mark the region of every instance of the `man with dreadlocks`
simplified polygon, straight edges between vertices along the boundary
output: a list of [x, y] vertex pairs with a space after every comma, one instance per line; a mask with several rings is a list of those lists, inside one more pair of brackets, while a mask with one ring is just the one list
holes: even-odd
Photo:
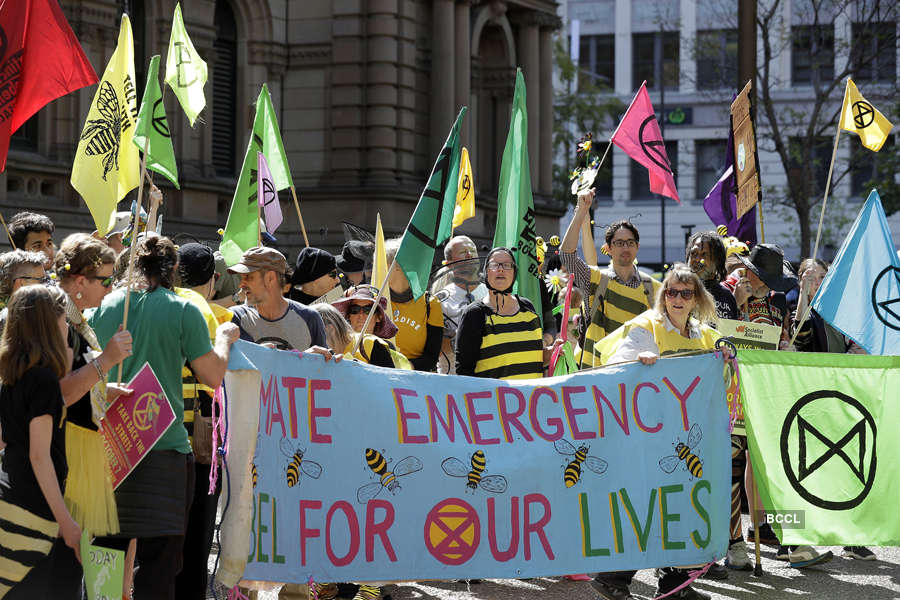
[[686, 261], [694, 273], [698, 275], [707, 291], [711, 294], [715, 301], [717, 316], [721, 319], [732, 319], [739, 320], [741, 315], [733, 294], [726, 288], [722, 284], [727, 275], [725, 267], [726, 250], [721, 238], [716, 231], [696, 232], [690, 237], [686, 247]]

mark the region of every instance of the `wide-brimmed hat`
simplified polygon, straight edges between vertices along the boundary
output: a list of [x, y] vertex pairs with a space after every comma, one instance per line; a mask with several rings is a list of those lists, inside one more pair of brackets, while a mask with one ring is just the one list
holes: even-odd
[[[353, 300], [365, 302], [373, 303], [379, 291], [374, 286], [368, 285], [361, 285], [349, 288], [345, 293], [345, 297], [331, 303], [349, 322], [349, 308]], [[386, 312], [387, 304], [387, 300], [383, 295], [379, 300], [376, 310], [382, 317], [381, 323], [374, 329], [373, 334], [384, 339], [389, 339], [393, 337], [397, 334], [398, 329]]]
[[772, 290], [783, 292], [790, 290], [798, 284], [797, 278], [788, 262], [784, 260], [783, 251], [777, 246], [769, 244], [757, 244], [750, 252], [749, 256], [736, 255], [738, 259], [749, 269], [768, 287]]

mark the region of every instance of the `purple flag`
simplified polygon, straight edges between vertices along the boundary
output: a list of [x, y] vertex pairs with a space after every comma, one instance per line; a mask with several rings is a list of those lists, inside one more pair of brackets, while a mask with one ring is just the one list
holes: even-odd
[[277, 191], [274, 184], [273, 179], [264, 155], [262, 152], [258, 152], [258, 185], [257, 190], [258, 202], [264, 214], [264, 219], [268, 233], [273, 234], [283, 221], [281, 209]]
[[704, 200], [704, 209], [715, 226], [726, 225], [728, 234], [735, 237], [740, 241], [745, 242], [751, 247], [757, 243], [756, 224], [756, 212], [755, 208], [749, 211], [739, 219], [734, 219], [737, 212], [736, 184], [734, 174], [733, 134], [730, 128], [726, 153], [725, 171], [710, 191]]

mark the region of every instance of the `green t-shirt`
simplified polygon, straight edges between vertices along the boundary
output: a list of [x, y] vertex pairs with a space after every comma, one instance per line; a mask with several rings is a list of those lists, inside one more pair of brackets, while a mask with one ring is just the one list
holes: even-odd
[[[127, 329], [132, 333], [134, 353], [123, 361], [123, 382], [130, 380], [145, 362], [149, 362], [159, 380], [175, 414], [175, 420], [156, 444], [153, 450], [175, 450], [182, 453], [192, 452], [187, 433], [183, 425], [182, 368], [186, 360], [191, 361], [210, 352], [212, 347], [206, 322], [197, 307], [164, 288], [158, 288], [152, 292], [132, 291]], [[89, 322], [96, 334], [100, 344], [103, 348], [122, 324], [125, 298], [124, 290], [119, 290], [108, 295], [90, 317]], [[110, 381], [116, 381], [119, 368], [115, 367], [110, 371]]]

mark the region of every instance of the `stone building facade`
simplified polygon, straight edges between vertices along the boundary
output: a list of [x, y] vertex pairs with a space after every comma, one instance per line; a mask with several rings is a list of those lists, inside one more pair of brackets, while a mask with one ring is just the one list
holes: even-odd
[[[553, 95], [552, 91], [553, 39], [561, 25], [554, 0], [182, 0], [183, 17], [195, 47], [208, 63], [207, 106], [193, 129], [170, 92], [165, 99], [181, 182], [180, 191], [155, 178], [165, 194], [164, 233], [184, 232], [202, 240], [217, 242], [216, 229], [224, 226], [253, 118], [254, 103], [263, 82], [269, 85], [311, 244], [337, 251], [343, 242], [342, 220], [372, 230], [379, 211], [388, 235], [399, 235], [410, 217], [437, 154], [461, 105], [470, 106], [462, 137], [473, 159], [477, 214], [460, 229], [487, 244], [493, 236], [500, 161], [507, 132], [516, 65], [522, 67], [528, 89], [530, 163], [539, 233], [555, 231], [563, 208], [551, 199]], [[94, 228], [85, 204], [69, 183], [72, 158], [96, 86], [92, 86], [49, 104], [14, 137], [6, 172], [0, 175], [0, 210], [6, 216], [25, 208], [49, 214], [59, 227], [58, 243], [67, 232]], [[159, 53], [165, 60], [175, 0], [60, 0], [60, 5], [99, 75], [114, 51], [121, 12], [131, 14], [135, 39], [136, 73], [141, 91], [150, 55]], [[297, 216], [288, 190], [281, 194], [285, 222], [276, 234], [291, 259], [302, 244]], [[128, 208], [131, 194], [119, 206]]]

